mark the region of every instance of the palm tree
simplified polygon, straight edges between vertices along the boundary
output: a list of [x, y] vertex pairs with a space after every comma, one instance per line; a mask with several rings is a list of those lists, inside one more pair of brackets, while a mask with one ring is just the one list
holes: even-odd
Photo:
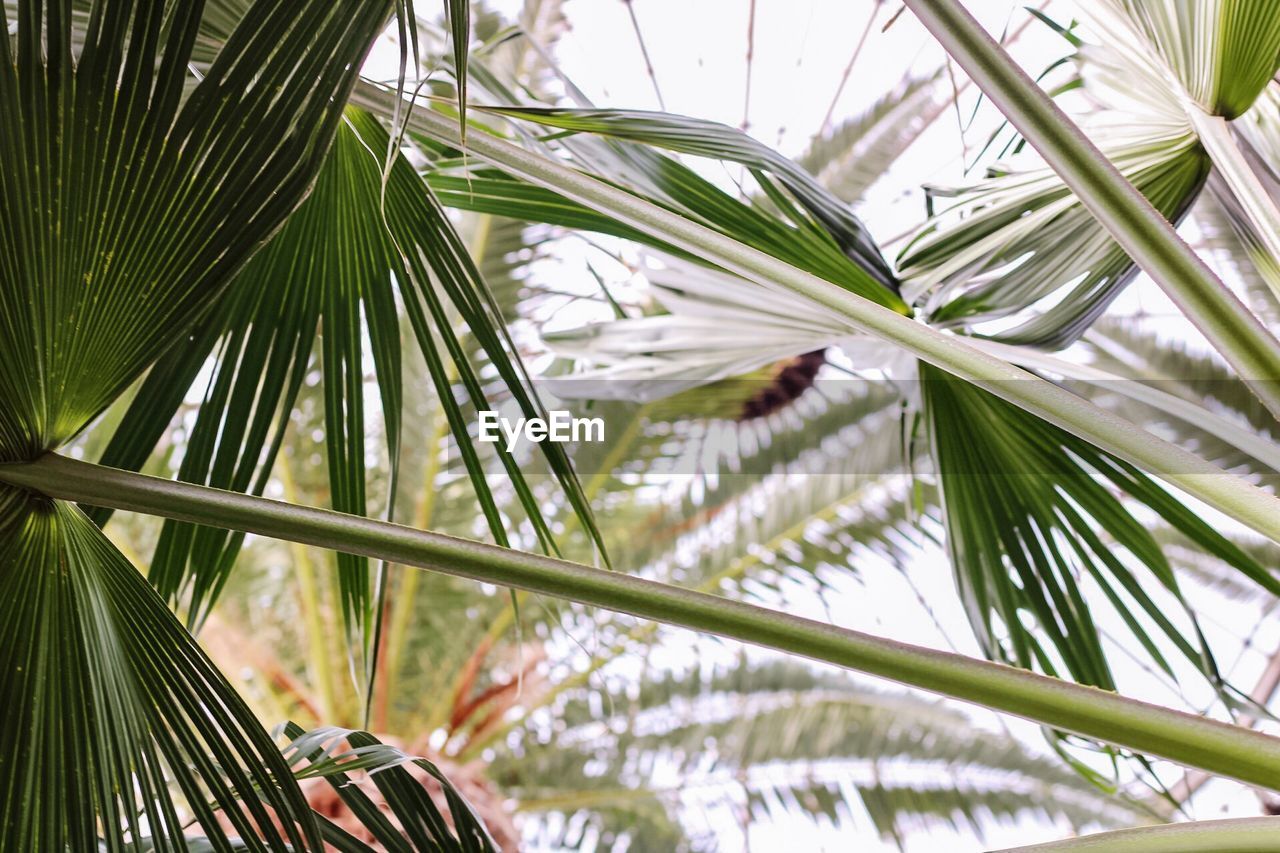
[[[1201, 632], [1170, 620], [1169, 602], [1195, 616], [1156, 538], [1142, 528], [1133, 505], [1271, 594], [1277, 581], [1256, 556], [1208, 524], [1159, 480], [1277, 541], [1275, 497], [1201, 456], [1024, 369], [1086, 382], [1098, 379], [1026, 346], [1064, 345], [1083, 334], [1130, 275], [1110, 239], [1171, 294], [1272, 418], [1279, 409], [1280, 348], [1271, 332], [1179, 240], [1165, 220], [1187, 210], [1211, 161], [1221, 206], [1250, 257], [1275, 260], [1276, 206], [1256, 162], [1273, 149], [1280, 25], [1265, 4], [1143, 5], [1099, 0], [1092, 27], [1129, 48], [1096, 66], [1168, 84], [1143, 90], [1181, 131], [1134, 144], [1156, 149], [1155, 159], [1111, 150], [1138, 186], [1129, 185], [953, 0], [911, 0], [908, 4], [1064, 181], [1036, 171], [979, 187], [955, 231], [941, 218], [892, 266], [844, 201], [795, 164], [733, 129], [679, 116], [530, 104], [479, 53], [471, 63], [467, 3], [447, 4], [455, 84], [440, 110], [411, 106], [411, 88], [358, 79], [362, 59], [395, 12], [407, 59], [419, 50], [411, 4], [367, 3], [18, 2], [4, 6], [0, 98], [7, 124], [0, 150], [0, 400], [0, 543], [3, 694], [11, 700], [2, 734], [4, 849], [182, 848], [193, 823], [213, 849], [367, 849], [367, 842], [310, 808], [294, 775], [326, 776], [372, 840], [391, 847], [478, 849], [492, 844], [469, 809], [429, 761], [411, 760], [434, 788], [406, 769], [407, 755], [360, 732], [287, 728], [284, 752], [191, 637], [227, 587], [246, 532], [335, 550], [342, 650], [367, 709], [375, 706], [383, 641], [396, 635], [389, 595], [391, 563], [413, 565], [607, 608], [815, 658], [1007, 711], [1135, 755], [1153, 755], [1272, 788], [1280, 745], [1271, 737], [1095, 690], [1116, 685], [1077, 578], [1090, 578], [1156, 667], [1190, 666], [1231, 701]], [[562, 560], [542, 489], [508, 452], [488, 457], [466, 436], [469, 408], [488, 409], [493, 376], [526, 416], [541, 409], [496, 300], [441, 203], [638, 240], [690, 283], [665, 289], [666, 312], [555, 341], [563, 353], [612, 365], [575, 382], [591, 397], [620, 375], [657, 385], [713, 383], [832, 346], [895, 344], [919, 360], [920, 398], [907, 414], [909, 450], [929, 453], [956, 584], [985, 655], [1061, 679], [886, 641], [726, 598]], [[403, 330], [432, 381], [470, 493], [459, 501], [491, 546], [371, 519], [396, 517], [406, 442]], [[293, 412], [323, 421], [326, 512], [263, 499]], [[166, 517], [146, 581], [99, 529], [112, 508]], [[543, 445], [554, 489], [600, 554], [608, 544], [563, 448]], [[185, 423], [176, 482], [130, 472], [144, 466], [202, 372], [205, 390]], [[722, 192], [667, 151], [742, 164], [758, 187], [747, 201]], [[1257, 464], [1273, 466], [1267, 443], [1206, 407], [1190, 418]], [[367, 476], [364, 364], [371, 363], [384, 416], [378, 477]], [[1002, 340], [983, 336], [977, 323], [1026, 311], [1048, 285], [1073, 292]], [[699, 316], [773, 343], [749, 358], [731, 333], [709, 353], [688, 343]], [[117, 427], [94, 465], [56, 454], [99, 419]], [[1254, 824], [1191, 828], [1188, 843], [1241, 844], [1273, 828]], [[1034, 257], [1032, 282], [973, 282], [982, 271], [1002, 271], [1008, 245]], [[616, 356], [628, 335], [675, 342], [640, 364]], [[1028, 224], [1042, 221], [1092, 248], [1063, 257]], [[1196, 401], [1148, 389], [1140, 398], [1182, 419]], [[344, 774], [367, 769], [394, 820]], [[1163, 831], [1118, 837], [1116, 844], [1180, 843]], [[1045, 274], [1072, 260], [1087, 262], [1084, 279]], [[516, 145], [489, 131], [509, 120]], [[542, 139], [532, 124], [566, 132]]]

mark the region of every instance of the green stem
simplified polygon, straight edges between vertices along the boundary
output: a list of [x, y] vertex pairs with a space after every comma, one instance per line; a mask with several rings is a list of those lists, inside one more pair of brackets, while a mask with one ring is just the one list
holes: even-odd
[[1088, 851], [1095, 853], [1280, 853], [1280, 818], [1266, 817], [1240, 819], [1201, 821], [1123, 830], [1092, 835], [1043, 844], [1006, 849], [995, 853], [1084, 853]]
[[[812, 523], [833, 518], [845, 507], [857, 502], [869, 487], [861, 484], [854, 491], [839, 498], [820, 510], [806, 517], [745, 555], [734, 559], [730, 565], [698, 584], [695, 590], [713, 593], [726, 581], [739, 579], [763, 560], [763, 555], [777, 553], [785, 543], [796, 540]], [[585, 668], [565, 678], [539, 697], [537, 704], [524, 709], [526, 715], [539, 708], [551, 706], [560, 695], [587, 683], [590, 677], [609, 663], [634, 642], [649, 640], [657, 633], [659, 623], [651, 622], [622, 632], [603, 652], [595, 654]], [[469, 741], [457, 758], [461, 763], [471, 760], [496, 740], [506, 735], [521, 719], [516, 719], [495, 727], [485, 736], [475, 741]]]
[[1235, 369], [1274, 416], [1280, 417], [1280, 343], [1178, 235], [1174, 228], [1118, 170], [966, 10], [959, 0], [905, 0], [907, 6], [1070, 188], [1093, 215], [1146, 273], [1157, 283]]
[[[1236, 476], [1049, 382], [965, 343], [961, 338], [931, 328], [623, 190], [486, 133], [471, 133], [466, 142], [468, 153], [535, 184], [551, 188], [562, 195], [768, 287], [784, 287], [834, 311], [864, 332], [897, 344], [923, 360], [975, 384], [1149, 472], [1235, 518], [1270, 539], [1280, 542], [1280, 500]], [[457, 122], [426, 109], [415, 109], [408, 120], [411, 130], [458, 147]], [[353, 95], [355, 103], [383, 113], [393, 105], [398, 95], [362, 81]]]
[[[417, 592], [420, 575], [414, 571], [401, 576], [393, 603], [384, 662], [384, 677], [387, 697], [396, 697], [400, 678], [403, 654], [407, 645], [410, 625], [417, 602]], [[412, 525], [416, 528], [425, 530], [431, 523], [437, 495], [436, 479], [439, 472], [442, 442], [448, 433], [448, 423], [442, 409], [437, 409], [432, 437], [428, 445], [428, 457], [423, 480], [425, 487]], [[383, 724], [381, 731], [387, 731], [386, 723], [389, 710], [383, 701], [379, 710]]]
[[[584, 486], [583, 492], [589, 505], [594, 502], [595, 497], [611, 475], [613, 470], [620, 462], [639, 433], [642, 415], [638, 411], [627, 429], [611, 449], [605, 460], [601, 463], [600, 468]], [[491, 624], [482, 642], [495, 643], [510, 628], [515, 619], [518, 606], [522, 606], [527, 596], [522, 592], [517, 594], [515, 606], [503, 609]], [[566, 519], [563, 532], [560, 538], [567, 544], [572, 533], [582, 520], [576, 513]]]
[[0, 465], [0, 480], [62, 499], [232, 529], [380, 559], [571, 600], [822, 661], [1009, 713], [1052, 727], [1262, 787], [1280, 790], [1280, 740], [1262, 733], [1002, 665], [901, 643], [752, 605], [636, 577], [371, 519], [117, 470], [48, 454], [31, 463]]

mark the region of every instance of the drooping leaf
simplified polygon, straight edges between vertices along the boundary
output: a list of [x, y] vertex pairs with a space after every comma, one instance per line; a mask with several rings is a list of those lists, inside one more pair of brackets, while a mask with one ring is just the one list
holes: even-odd
[[[476, 170], [463, 175], [456, 175], [434, 168], [425, 175], [426, 181], [444, 205], [458, 209], [555, 225], [571, 229], [596, 232], [648, 244], [653, 242], [647, 235], [562, 197], [550, 190], [521, 182], [494, 170]], [[659, 248], [678, 252], [664, 243]]]
[[[773, 175], [823, 228], [863, 274], [862, 279], [845, 284], [849, 289], [888, 307], [905, 310], [898, 300], [896, 279], [866, 229], [845, 204], [826, 190], [807, 172], [795, 163], [739, 131], [714, 122], [664, 113], [638, 111], [503, 107], [486, 109], [502, 114], [572, 131], [595, 133], [700, 156], [740, 163], [751, 169]], [[773, 196], [775, 203], [786, 204], [779, 196]]]
[[[118, 428], [102, 462], [117, 467], [140, 467], [183, 396], [173, 388], [188, 388], [210, 356], [218, 360], [178, 471], [179, 479], [259, 494], [264, 489], [321, 330], [318, 357], [324, 396], [325, 438], [332, 506], [342, 511], [366, 514], [365, 340], [373, 353], [392, 482], [399, 456], [402, 385], [397, 294], [406, 311], [490, 529], [497, 541], [507, 543], [507, 524], [468, 431], [464, 400], [483, 410], [487, 394], [458, 337], [468, 331], [527, 414], [537, 407], [484, 284], [439, 205], [405, 159], [393, 163], [384, 189], [380, 156], [387, 146], [387, 131], [367, 114], [351, 108], [312, 193], [275, 238], [243, 270], [194, 343], [154, 370]], [[165, 525], [149, 578], [167, 598], [186, 601], [194, 625], [208, 613], [232, 570], [242, 537], [225, 531], [170, 522]], [[367, 655], [378, 613], [367, 559], [339, 555], [339, 576], [343, 614], [359, 650]], [[542, 445], [562, 486], [593, 536], [595, 528], [568, 459], [560, 445]], [[505, 452], [500, 456], [525, 511], [549, 548], [554, 547], [547, 523], [519, 468]]]
[[[492, 839], [465, 799], [433, 763], [378, 740], [367, 732], [327, 727], [306, 732], [292, 723], [284, 728], [291, 740], [284, 750], [299, 778], [324, 778], [380, 846], [389, 851], [437, 850], [446, 853], [489, 853], [496, 849]], [[357, 785], [350, 774], [364, 772], [380, 794], [385, 810]], [[333, 823], [323, 826], [330, 842], [344, 850], [343, 842], [350, 843]], [[429, 785], [435, 786], [447, 806], [443, 810], [434, 800]], [[357, 849], [371, 849], [361, 844]]]
[[1098, 625], [1099, 594], [1125, 623], [1129, 636], [1152, 666], [1177, 679], [1168, 652], [1193, 667], [1229, 702], [1234, 696], [1221, 678], [1197, 625], [1195, 615], [1156, 540], [1118, 495], [1140, 504], [1198, 546], [1227, 563], [1258, 586], [1274, 593], [1280, 589], [1280, 580], [1159, 485], [1133, 467], [988, 393], [922, 364], [921, 379], [932, 457], [938, 474], [948, 546], [957, 583], [971, 625], [987, 657], [1109, 689], [1117, 688]]
[[[790, 218], [760, 205], [739, 200], [678, 161], [644, 145], [587, 136], [559, 141], [581, 166], [647, 200], [691, 218], [848, 289], [872, 294], [872, 299], [887, 300], [896, 310], [905, 313], [909, 310], [892, 292], [873, 281], [855, 259], [848, 258], [830, 233], [791, 205]], [[532, 187], [493, 170], [482, 169], [476, 186], [470, 186], [472, 172], [429, 177], [451, 206], [483, 212], [498, 212], [534, 221], [594, 231], [630, 239], [696, 261], [691, 255], [593, 212], [550, 191]], [[439, 168], [450, 165], [446, 159]]]

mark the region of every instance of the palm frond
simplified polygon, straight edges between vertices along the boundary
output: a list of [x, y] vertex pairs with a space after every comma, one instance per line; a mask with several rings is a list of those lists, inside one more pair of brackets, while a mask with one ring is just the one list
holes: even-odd
[[817, 181], [844, 202], [852, 204], [860, 200], [869, 188], [884, 176], [899, 157], [929, 125], [931, 116], [936, 117], [940, 98], [938, 90], [939, 73], [931, 76], [909, 79], [857, 116], [842, 123], [823, 136], [814, 139], [796, 163], [814, 176]]
[[[1077, 826], [1127, 824], [1144, 814], [1142, 808], [1099, 790], [1050, 758], [1032, 753], [1007, 735], [977, 729], [963, 714], [912, 696], [876, 693], [849, 679], [792, 662], [744, 663], [738, 666], [670, 673], [647, 680], [636, 693], [620, 690], [607, 696], [570, 694], [553, 711], [565, 727], [548, 740], [538, 737], [539, 725], [532, 724], [511, 759], [502, 759], [494, 770], [515, 792], [525, 811], [587, 813], [632, 801], [644, 780], [659, 774], [682, 780], [678, 789], [645, 792], [679, 817], [683, 810], [681, 792], [701, 789], [724, 796], [744, 788], [754, 818], [794, 819], [798, 814], [846, 825], [857, 807], [866, 809], [885, 838], [892, 838], [909, 823], [953, 822], [1012, 819], [1032, 812], [1065, 819]], [[598, 791], [594, 799], [573, 792]]]
[[[576, 132], [588, 132], [700, 156], [740, 163], [757, 172], [771, 174], [784, 186], [854, 263], [861, 276], [844, 284], [851, 290], [882, 305], [904, 312], [906, 308], [897, 298], [897, 282], [865, 228], [842, 202], [827, 191], [808, 173], [791, 161], [741, 132], [713, 122], [670, 114], [635, 111], [540, 108], [493, 107], [487, 109], [498, 113]], [[771, 201], [788, 211], [792, 206], [776, 194], [769, 194], [770, 185], [766, 182], [763, 186]]]
[[1146, 3], [1141, 0], [1106, 0], [1091, 11], [1092, 23], [1110, 33], [1115, 31], [1107, 19], [1120, 13], [1137, 29], [1149, 50], [1154, 50], [1196, 103], [1210, 114], [1232, 119], [1246, 112], [1280, 69], [1280, 21], [1266, 5], [1242, 0], [1216, 0], [1206, 3]]
[[[651, 245], [655, 242], [641, 232], [566, 199], [549, 190], [521, 182], [495, 170], [473, 170], [463, 175], [454, 175], [440, 170], [447, 164], [437, 164], [437, 168], [428, 172], [425, 178], [442, 203], [452, 208], [600, 233]], [[668, 251], [680, 252], [664, 243], [657, 246]]]
[[[1198, 421], [1175, 418], [1159, 418], [1162, 425], [1175, 434], [1183, 445], [1193, 447], [1198, 454], [1224, 467], [1247, 470], [1261, 482], [1273, 486], [1280, 485], [1274, 469], [1270, 470], [1230, 440], [1227, 430], [1216, 426], [1216, 419], [1225, 420], [1227, 426], [1252, 433], [1263, 445], [1274, 444], [1279, 436], [1276, 421], [1252, 392], [1249, 382], [1243, 380], [1212, 354], [1195, 351], [1182, 342], [1165, 340], [1155, 331], [1143, 329], [1141, 324], [1118, 321], [1099, 322], [1084, 339], [1097, 364], [1120, 372], [1129, 377], [1117, 382], [1145, 384], [1194, 403], [1207, 415]], [[1118, 407], [1130, 420], [1151, 422], [1156, 419], [1148, 406]], [[1108, 394], [1109, 389], [1104, 386], [1100, 395]]]
[[1208, 138], [1215, 140], [1215, 147], [1210, 149], [1217, 167], [1209, 182], [1211, 194], [1240, 244], [1237, 264], [1250, 265], [1253, 269], [1245, 274], [1245, 281], [1254, 284], [1259, 277], [1268, 290], [1265, 294], [1257, 293], [1258, 288], [1250, 287], [1251, 302], [1262, 305], [1259, 314], [1274, 319], [1280, 299], [1280, 238], [1275, 234], [1280, 220], [1280, 170], [1275, 165], [1280, 154], [1280, 83], [1272, 82], [1244, 116], [1226, 126], [1220, 123], [1207, 122]]
[[[0, 104], [10, 124], [1, 141], [0, 189], [8, 201], [0, 210], [0, 311], [7, 325], [0, 344], [0, 459], [28, 459], [73, 437], [212, 306], [257, 247], [281, 225], [308, 192], [327, 152], [361, 60], [390, 10], [388, 2], [253, 4], [193, 87], [188, 72], [200, 23], [201, 5], [121, 2], [95, 3], [87, 20], [66, 3], [19, 2], [15, 27], [0, 9]], [[5, 732], [5, 840], [19, 849], [95, 849], [101, 832], [109, 849], [121, 849], [147, 835], [177, 846], [189, 818], [227, 845], [213, 808], [228, 816], [236, 833], [274, 850], [320, 845], [315, 821], [256, 721], [145, 582], [77, 509], [9, 492], [5, 495], [3, 548], [15, 594], [6, 600], [41, 603], [5, 619], [6, 694], [14, 709]], [[273, 828], [267, 809], [285, 824]]]
[[[199, 343], [153, 371], [118, 429], [102, 460], [117, 467], [140, 467], [182, 397], [174, 389], [190, 387], [211, 355], [219, 365], [204, 397], [178, 472], [181, 480], [262, 493], [311, 361], [318, 329], [323, 329], [317, 356], [324, 391], [325, 443], [332, 506], [343, 511], [366, 515], [365, 339], [372, 354], [381, 398], [390, 490], [394, 489], [399, 463], [403, 387], [397, 293], [445, 411], [493, 537], [506, 542], [506, 523], [487, 479], [488, 474], [468, 434], [460, 397], [485, 409], [486, 392], [447, 311], [455, 310], [483, 353], [525, 408], [536, 405], [500, 327], [502, 320], [447, 218], [409, 165], [400, 158], [392, 164], [385, 185], [378, 153], [386, 150], [387, 132], [369, 116], [353, 109], [348, 115], [311, 196], [265, 249], [248, 264], [233, 285], [225, 308], [212, 315]], [[150, 577], [164, 595], [177, 600], [185, 595], [194, 625], [205, 617], [230, 573], [242, 538], [225, 532], [169, 522], [163, 531]], [[366, 656], [375, 614], [374, 585], [365, 559], [339, 556], [343, 611]], [[520, 470], [505, 453], [502, 458], [524, 510], [550, 543], [550, 532]], [[571, 492], [579, 489], [564, 451], [549, 446], [554, 470]], [[264, 297], [284, 281], [281, 303]], [[570, 496], [572, 505], [586, 510], [582, 498]]]
[[[1052, 171], [1043, 168], [998, 174], [968, 188], [934, 191], [935, 195], [955, 195], [957, 202], [923, 227], [897, 260], [908, 293], [924, 299], [931, 323], [980, 330], [998, 341], [1058, 349], [1076, 340], [1096, 320], [1137, 273], [1138, 268]], [[1208, 173], [1208, 160], [1187, 128], [1144, 125], [1145, 137], [1103, 149], [1120, 171], [1170, 220], [1176, 222], [1189, 210]], [[1041, 301], [1053, 296], [1057, 300], [1051, 307], [1040, 308]], [[996, 320], [1003, 322], [994, 331], [981, 324]]]
[[[378, 740], [367, 732], [328, 727], [305, 732], [294, 723], [283, 730], [291, 740], [283, 749], [299, 778], [324, 778], [378, 844], [389, 851], [439, 850], [448, 853], [488, 853], [496, 849], [492, 838], [465, 799], [433, 763]], [[336, 824], [327, 820], [323, 827], [327, 841], [341, 850], [368, 850], [373, 848], [357, 842]], [[382, 807], [373, 800], [349, 774], [363, 772], [379, 793]], [[444, 801], [444, 809], [434, 800], [432, 787]]]
[[[582, 136], [554, 140], [583, 168], [599, 174], [633, 194], [740, 239], [761, 250], [851, 290], [874, 292], [879, 300], [888, 300], [901, 314], [908, 311], [894, 293], [870, 278], [857, 259], [850, 259], [833, 236], [778, 193], [771, 198], [784, 203], [777, 210], [739, 200], [682, 163], [647, 146], [619, 140]], [[630, 239], [689, 260], [697, 260], [692, 254], [567, 199], [552, 190], [534, 188], [493, 169], [468, 170], [462, 174], [430, 178], [451, 206], [592, 231]], [[457, 159], [452, 151], [419, 139], [442, 156], [436, 167], [445, 168]], [[472, 187], [470, 175], [478, 170], [479, 183]], [[843, 205], [832, 197], [832, 204]]]
[[634, 318], [624, 318], [543, 334], [543, 339], [557, 355], [600, 366], [548, 380], [549, 387], [561, 397], [581, 399], [627, 399], [646, 403], [695, 387], [743, 375], [778, 360], [820, 350], [850, 339], [868, 341], [850, 325], [832, 317], [819, 306], [794, 295], [779, 293], [724, 272], [667, 258], [663, 268], [648, 273], [652, 295], [670, 313]]
[[[5, 459], [28, 458], [75, 435], [193, 324], [252, 252], [298, 204], [320, 166], [361, 60], [389, 7], [384, 3], [305, 4], [275, 9], [257, 3], [190, 95], [184, 98], [188, 63], [199, 22], [198, 6], [174, 11], [124, 1], [99, 5], [79, 56], [74, 56], [70, 0], [53, 3], [48, 13], [35, 1], [20, 3], [15, 38], [0, 40], [0, 97], [11, 125], [3, 135], [0, 187], [8, 198], [30, 202], [4, 205], [0, 303], [8, 322], [0, 390], [10, 403], [0, 415], [0, 453]], [[224, 157], [238, 157], [236, 171], [228, 178]], [[10, 32], [8, 12], [0, 12], [0, 24]], [[130, 80], [129, 90], [118, 96], [119, 80]]]
[[1280, 326], [1280, 262], [1273, 258], [1256, 234], [1244, 211], [1240, 207], [1219, 175], [1210, 174], [1207, 191], [1193, 210], [1193, 214], [1209, 248], [1214, 249], [1235, 280], [1242, 284], [1248, 304], [1264, 323], [1273, 328]]
[[1157, 542], [1115, 493], [1142, 504], [1205, 551], [1219, 557], [1263, 589], [1276, 592], [1280, 581], [1162, 488], [1131, 467], [980, 390], [948, 378], [931, 367], [922, 367], [921, 375], [933, 460], [939, 476], [948, 546], [969, 620], [987, 657], [1028, 668], [1038, 668], [1111, 690], [1116, 686], [1086, 590], [1094, 588], [1108, 600], [1152, 663], [1175, 680], [1176, 672], [1157, 640], [1169, 646], [1230, 701], [1230, 697], [1195, 622], [1195, 616]]
[[122, 850], [147, 835], [168, 850], [179, 845], [189, 819], [224, 846], [230, 833], [277, 851], [320, 846], [320, 831], [278, 750], [256, 719], [143, 578], [75, 507], [6, 489], [0, 495], [0, 560], [12, 570], [4, 573], [0, 687], [10, 703], [1, 728], [4, 737], [3, 832], [5, 846], [15, 850], [93, 850], [102, 836], [109, 850]]

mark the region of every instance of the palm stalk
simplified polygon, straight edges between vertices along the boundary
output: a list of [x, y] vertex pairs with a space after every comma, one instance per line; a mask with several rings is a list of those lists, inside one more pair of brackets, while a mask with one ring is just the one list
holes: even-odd
[[996, 853], [1074, 853], [1089, 851], [1093, 853], [1273, 853], [1280, 850], [1280, 818], [1268, 817], [1192, 822], [1115, 831], [1042, 844], [1007, 849]]
[[57, 498], [227, 528], [347, 552], [576, 601], [822, 661], [1002, 711], [1060, 729], [1262, 787], [1280, 790], [1280, 739], [1250, 730], [994, 663], [923, 648], [641, 578], [370, 519], [122, 471], [47, 454], [32, 462], [0, 466], [0, 480]]
[[957, 0], [906, 0], [906, 5], [1067, 184], [1110, 234], [1168, 295], [1246, 381], [1272, 414], [1280, 418], [1280, 343], [1178, 235], [1171, 225], [1011, 58]]
[[[1198, 457], [1062, 389], [969, 344], [859, 296], [771, 256], [588, 175], [484, 133], [472, 133], [466, 140], [467, 152], [534, 184], [552, 188], [562, 195], [651, 236], [694, 253], [758, 283], [785, 287], [831, 310], [868, 333], [897, 344], [923, 360], [988, 391], [1145, 470], [1213, 506], [1269, 538], [1280, 542], [1280, 501]], [[412, 130], [454, 146], [460, 145], [456, 122], [429, 110], [417, 109], [406, 120]], [[362, 82], [353, 96], [356, 102], [383, 113], [393, 109], [397, 94]]]

